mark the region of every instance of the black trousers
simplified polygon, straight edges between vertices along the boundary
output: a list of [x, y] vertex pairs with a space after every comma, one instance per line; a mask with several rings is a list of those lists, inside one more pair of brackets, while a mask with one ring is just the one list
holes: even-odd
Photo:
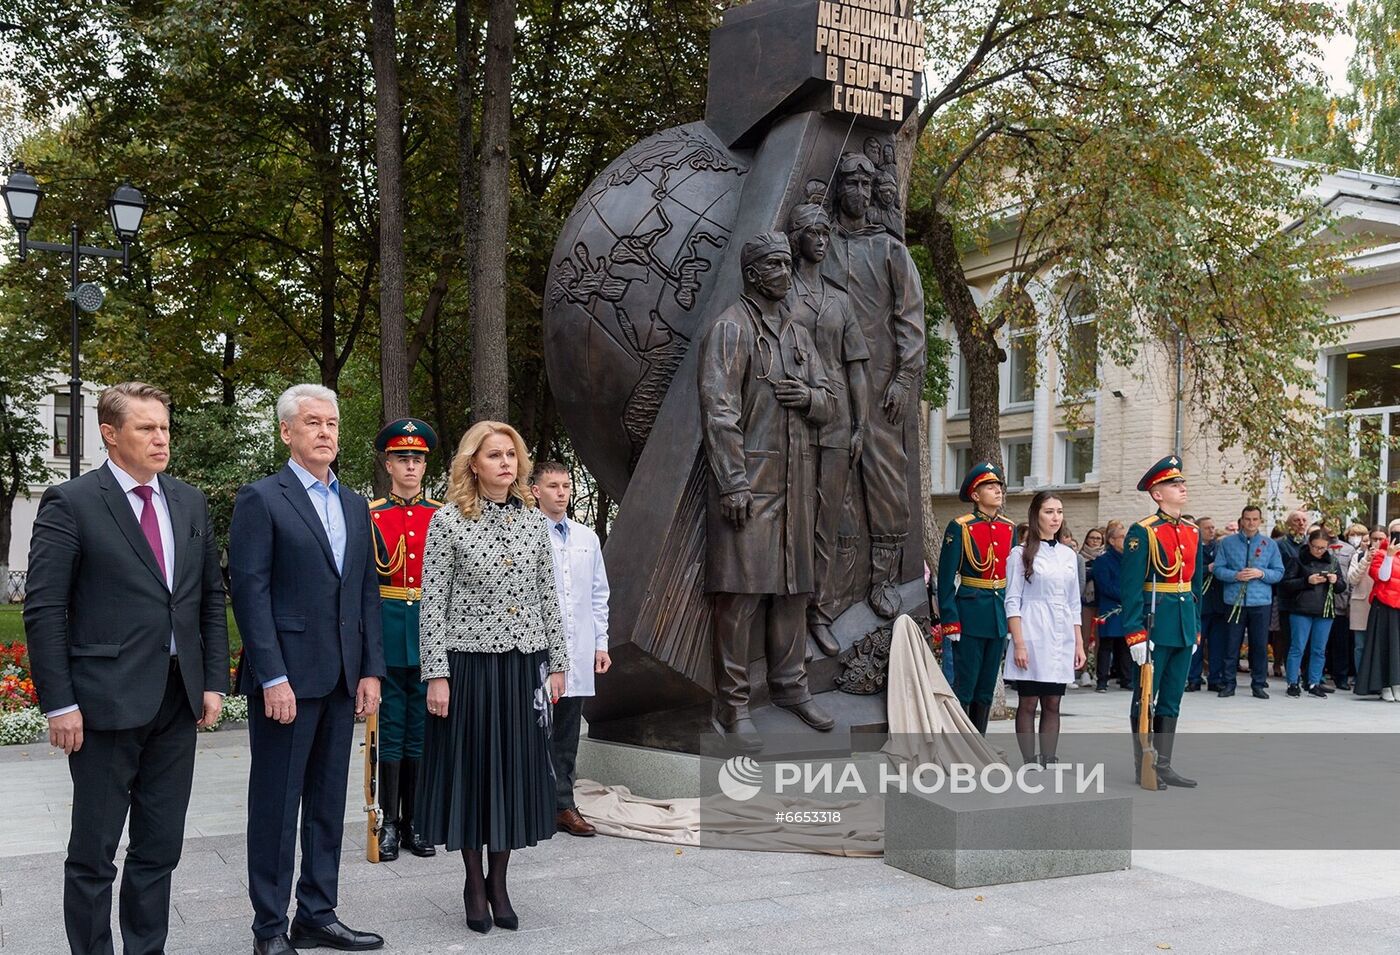
[[285, 725], [266, 717], [261, 693], [249, 695], [249, 738], [251, 754], [248, 807], [248, 859], [249, 893], [254, 911], [253, 932], [256, 938], [269, 939], [288, 930], [287, 912], [291, 893], [300, 812], [301, 874], [296, 886], [297, 920], [307, 926], [317, 927], [334, 922], [351, 746], [354, 728], [354, 699], [342, 688], [322, 698], [297, 698], [295, 721]]
[[586, 697], [574, 697], [566, 696], [560, 698], [553, 708], [553, 716], [551, 756], [555, 773], [556, 789], [556, 810], [561, 811], [575, 808], [574, 793], [575, 771], [581, 724], [581, 714]]
[[1108, 637], [1100, 635], [1096, 660], [1096, 686], [1107, 687], [1110, 678], [1124, 679], [1124, 660], [1131, 658], [1122, 636]]
[[112, 955], [114, 948], [110, 925], [111, 900], [117, 847], [129, 813], [130, 836], [119, 897], [119, 919], [124, 951], [130, 955], [155, 955], [164, 951], [168, 928], [172, 873], [180, 859], [195, 759], [196, 722], [173, 658], [157, 717], [141, 728], [113, 731], [85, 729], [82, 747], [68, 757], [73, 784], [72, 828], [65, 867], [63, 910], [67, 939], [74, 955]]

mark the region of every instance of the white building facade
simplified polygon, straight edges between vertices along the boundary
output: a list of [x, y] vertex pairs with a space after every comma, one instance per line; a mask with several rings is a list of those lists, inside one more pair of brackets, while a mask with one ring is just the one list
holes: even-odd
[[[1140, 358], [1147, 375], [1098, 361], [1097, 390], [1077, 395], [1065, 394], [1061, 356], [1053, 349], [1036, 350], [1046, 337], [1032, 327], [1004, 327], [1002, 343], [1010, 358], [1000, 366], [1001, 443], [1008, 484], [1007, 514], [1020, 521], [1035, 490], [1053, 488], [1064, 501], [1067, 522], [1077, 536], [1112, 519], [1136, 521], [1151, 507], [1135, 485], [1147, 466], [1176, 448], [1178, 426], [1191, 492], [1190, 512], [1223, 523], [1237, 517], [1248, 498], [1240, 486], [1248, 466], [1241, 451], [1221, 452], [1207, 425], [1194, 419], [1189, 395], [1178, 393], [1175, 356], [1167, 353]], [[1331, 411], [1355, 414], [1358, 426], [1400, 437], [1400, 178], [1343, 170], [1323, 175], [1313, 190], [1321, 206], [1334, 218], [1333, 231], [1359, 243], [1348, 257], [1344, 288], [1326, 307], [1346, 336], [1342, 343], [1317, 356], [1318, 385]], [[970, 462], [967, 367], [956, 352], [956, 335], [950, 326], [943, 331], [955, 344], [949, 402], [929, 415], [934, 517], [942, 524], [968, 509], [955, 495]], [[1066, 347], [1097, 357], [1097, 340], [1092, 290], [1052, 276], [1035, 276], [1026, 287], [1039, 324], [1051, 317], [1051, 309], [1063, 309], [1071, 331]], [[966, 271], [978, 306], [995, 300], [1009, 282], [1015, 238], [1007, 238], [969, 260]], [[1358, 500], [1356, 510], [1373, 523], [1400, 517], [1400, 493], [1382, 494]], [[1280, 473], [1265, 474], [1266, 508], [1277, 517], [1299, 504]], [[1380, 473], [1391, 482], [1400, 481], [1400, 452], [1381, 450]], [[1364, 409], [1354, 407], [1364, 393]]]
[[[69, 471], [68, 427], [70, 398], [67, 377], [54, 375], [44, 397], [33, 412], [45, 432], [44, 463], [51, 473], [49, 481], [31, 485], [15, 499], [12, 524], [13, 533], [9, 554], [9, 566], [12, 572], [24, 572], [26, 568], [32, 527], [42, 494], [48, 487], [68, 479]], [[107, 459], [98, 427], [96, 405], [102, 386], [83, 384], [81, 441], [80, 445], [81, 469], [84, 473]]]

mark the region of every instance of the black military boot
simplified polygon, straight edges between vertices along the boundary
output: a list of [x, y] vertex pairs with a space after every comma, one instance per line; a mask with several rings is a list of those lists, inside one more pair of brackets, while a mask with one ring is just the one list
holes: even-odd
[[898, 616], [901, 606], [898, 582], [902, 545], [898, 543], [874, 543], [871, 554], [872, 564], [867, 602], [873, 611], [881, 618], [892, 619]]
[[810, 623], [809, 630], [813, 639], [824, 655], [829, 656], [837, 656], [840, 652], [840, 646], [829, 625], [823, 622]]
[[378, 801], [382, 811], [383, 824], [379, 833], [379, 851], [380, 861], [394, 861], [399, 857], [400, 840], [397, 816], [398, 811], [400, 772], [401, 766], [400, 761], [387, 761], [381, 760], [378, 765], [379, 784]]
[[1196, 781], [1180, 776], [1170, 766], [1177, 721], [1177, 717], [1166, 717], [1158, 716], [1153, 719], [1153, 742], [1157, 753], [1156, 770], [1160, 784], [1184, 788], [1194, 788], [1198, 785]]
[[763, 750], [764, 742], [746, 709], [737, 711], [716, 702], [711, 721], [712, 727], [727, 748], [743, 753], [755, 753]]
[[983, 703], [973, 702], [968, 705], [968, 714], [979, 734], [986, 735], [991, 709], [990, 705]]
[[417, 786], [418, 760], [406, 758], [402, 761], [400, 773], [400, 804], [398, 812], [398, 831], [401, 842], [416, 857], [432, 857], [436, 855], [436, 850], [433, 844], [424, 840], [413, 826], [414, 808]]
[[[1134, 757], [1134, 779], [1136, 784], [1141, 785], [1142, 762], [1143, 750], [1141, 738], [1138, 732], [1138, 719], [1134, 716], [1130, 716], [1130, 726]], [[1157, 780], [1157, 790], [1161, 791], [1167, 788], [1166, 784], [1159, 773]]]

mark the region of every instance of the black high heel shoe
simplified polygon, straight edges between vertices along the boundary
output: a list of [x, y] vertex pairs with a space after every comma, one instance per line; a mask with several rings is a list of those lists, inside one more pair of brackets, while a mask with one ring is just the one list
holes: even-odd
[[495, 901], [491, 903], [492, 918], [496, 926], [511, 931], [516, 931], [519, 926], [519, 920], [507, 898], [501, 907], [503, 911], [497, 912], [498, 907]]
[[473, 918], [471, 914], [471, 902], [468, 889], [464, 888], [463, 896], [466, 915], [466, 923], [469, 929], [480, 934], [485, 934], [490, 931], [492, 924], [489, 907], [486, 911], [486, 914], [478, 918]]

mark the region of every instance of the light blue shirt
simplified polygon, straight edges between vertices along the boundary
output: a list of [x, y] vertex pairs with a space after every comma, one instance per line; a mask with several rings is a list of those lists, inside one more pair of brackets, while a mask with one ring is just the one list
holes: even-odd
[[[328, 486], [295, 461], [289, 459], [288, 464], [302, 484], [327, 534], [338, 573], [342, 572], [347, 537], [343, 508], [339, 495], [339, 482], [332, 470]], [[283, 675], [262, 683], [264, 689], [288, 682], [288, 677]]]
[[322, 482], [294, 460], [289, 460], [289, 465], [303, 485], [327, 534], [338, 573], [342, 572], [346, 543], [346, 528], [343, 509], [339, 494], [339, 482], [333, 471], [329, 473], [329, 485]]

